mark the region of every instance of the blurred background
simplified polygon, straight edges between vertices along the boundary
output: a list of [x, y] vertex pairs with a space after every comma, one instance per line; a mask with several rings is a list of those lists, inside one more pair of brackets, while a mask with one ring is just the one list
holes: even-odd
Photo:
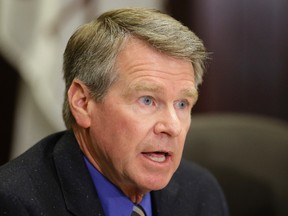
[[200, 88], [200, 98], [193, 112], [191, 131], [188, 135], [184, 156], [195, 161], [213, 172], [225, 191], [232, 216], [240, 215], [267, 216], [276, 215], [281, 216], [288, 215], [288, 190], [287, 186], [288, 178], [288, 45], [288, 1], [284, 0], [172, 0], [51, 0], [0, 0], [0, 51], [1, 81], [0, 90], [2, 96], [0, 110], [0, 165], [17, 156], [43, 137], [53, 132], [65, 129], [61, 114], [64, 86], [62, 78], [62, 55], [68, 39], [79, 25], [92, 19], [108, 9], [129, 6], [156, 8], [165, 11], [191, 28], [203, 41], [211, 55], [204, 81]]

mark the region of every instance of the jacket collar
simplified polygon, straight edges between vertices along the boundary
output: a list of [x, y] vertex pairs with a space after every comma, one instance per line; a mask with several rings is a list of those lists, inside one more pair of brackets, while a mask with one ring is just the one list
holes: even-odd
[[66, 203], [67, 209], [75, 215], [95, 215], [104, 216], [100, 201], [88, 171], [83, 160], [83, 156], [78, 144], [72, 131], [67, 131], [64, 135], [57, 143], [54, 150], [54, 162], [61, 187], [64, 199]]

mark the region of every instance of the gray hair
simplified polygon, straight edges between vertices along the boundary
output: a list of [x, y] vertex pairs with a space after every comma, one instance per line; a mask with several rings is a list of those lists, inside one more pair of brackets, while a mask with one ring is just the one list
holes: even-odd
[[63, 108], [63, 117], [67, 128], [70, 129], [75, 122], [75, 120], [70, 110], [67, 96], [67, 92], [73, 80], [76, 79], [80, 80], [86, 85], [97, 102], [101, 101], [110, 87], [117, 77], [117, 73], [115, 69], [117, 55], [130, 37], [135, 37], [146, 42], [160, 52], [173, 57], [191, 61], [195, 74], [195, 80], [196, 88], [202, 81], [202, 77], [204, 72], [207, 55], [205, 48], [201, 40], [190, 30], [172, 17], [157, 10], [140, 8], [125, 8], [123, 9], [118, 9], [106, 12], [93, 21], [83, 25], [72, 35], [68, 42], [64, 55], [64, 62], [63, 66], [64, 78], [66, 86]]

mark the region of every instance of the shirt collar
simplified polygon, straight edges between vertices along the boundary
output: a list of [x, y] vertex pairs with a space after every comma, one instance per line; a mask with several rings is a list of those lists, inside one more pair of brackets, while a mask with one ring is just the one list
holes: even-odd
[[[97, 192], [104, 211], [105, 215], [110, 216], [121, 215], [126, 216], [131, 214], [134, 204], [126, 195], [113, 184], [94, 167], [84, 155], [84, 160], [92, 179]], [[152, 216], [152, 212], [151, 199], [150, 193], [146, 193], [140, 203], [144, 210], [147, 216]]]

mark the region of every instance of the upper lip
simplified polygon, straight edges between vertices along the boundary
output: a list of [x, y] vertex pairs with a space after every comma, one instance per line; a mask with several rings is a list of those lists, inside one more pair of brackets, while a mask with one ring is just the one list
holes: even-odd
[[173, 154], [172, 151], [162, 150], [157, 150], [153, 151], [146, 151], [141, 153], [146, 154], [165, 154], [165, 156], [171, 156]]

